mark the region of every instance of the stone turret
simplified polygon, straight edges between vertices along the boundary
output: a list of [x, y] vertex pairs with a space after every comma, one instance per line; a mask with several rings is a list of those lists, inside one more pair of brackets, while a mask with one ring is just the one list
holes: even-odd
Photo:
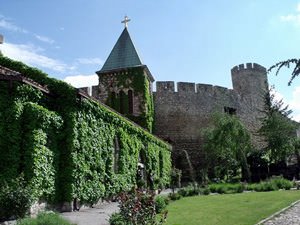
[[266, 96], [268, 93], [268, 86], [267, 73], [266, 68], [258, 64], [254, 63], [247, 63], [246, 65], [242, 64], [238, 66], [233, 67], [231, 71], [232, 80], [233, 88], [240, 96], [239, 111], [238, 115], [241, 120], [246, 127], [252, 134], [252, 143], [258, 150], [265, 146], [264, 140], [257, 135], [256, 135], [260, 128], [262, 119], [265, 115], [263, 112], [265, 109], [266, 100]]
[[255, 107], [259, 109], [263, 109], [265, 102], [265, 94], [268, 93], [268, 88], [267, 73], [266, 68], [258, 64], [254, 63], [247, 63], [246, 66], [243, 64], [241, 64], [232, 68], [231, 72], [233, 88], [241, 97], [248, 100], [248, 104], [251, 104], [251, 107]]

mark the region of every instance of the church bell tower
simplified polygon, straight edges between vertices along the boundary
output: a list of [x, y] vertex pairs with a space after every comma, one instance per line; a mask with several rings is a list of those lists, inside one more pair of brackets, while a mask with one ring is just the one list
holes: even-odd
[[99, 77], [99, 97], [100, 101], [109, 106], [151, 132], [152, 132], [152, 127], [154, 112], [152, 90], [152, 84], [154, 80], [147, 66], [143, 64], [130, 37], [128, 30], [128, 22], [131, 20], [125, 15], [125, 19], [121, 22], [125, 24], [124, 29], [104, 64], [100, 70], [96, 72]]

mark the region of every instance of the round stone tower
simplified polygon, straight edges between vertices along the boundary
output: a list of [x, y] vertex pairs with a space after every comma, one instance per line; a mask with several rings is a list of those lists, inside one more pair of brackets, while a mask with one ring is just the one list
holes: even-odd
[[254, 63], [247, 63], [246, 66], [243, 64], [233, 67], [231, 71], [233, 89], [241, 96], [241, 98], [249, 100], [248, 104], [251, 104], [252, 107], [258, 107], [259, 109], [263, 109], [260, 107], [264, 107], [265, 101], [265, 97], [268, 92], [268, 86], [267, 73], [266, 68], [258, 64]]
[[259, 149], [263, 147], [265, 143], [262, 139], [255, 135], [260, 128], [262, 119], [265, 115], [264, 112], [266, 108], [266, 96], [269, 92], [268, 88], [268, 84], [267, 73], [266, 68], [258, 64], [254, 63], [247, 63], [246, 66], [243, 64], [233, 67], [231, 71], [233, 89], [237, 92], [240, 97], [239, 106], [237, 114], [241, 120], [247, 128], [252, 134], [252, 139], [254, 146]]

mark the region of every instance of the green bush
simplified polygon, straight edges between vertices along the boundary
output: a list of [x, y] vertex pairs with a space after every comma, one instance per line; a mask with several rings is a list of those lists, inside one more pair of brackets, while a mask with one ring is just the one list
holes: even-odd
[[208, 188], [204, 188], [200, 190], [200, 193], [203, 195], [209, 195], [210, 193], [210, 189]]
[[112, 225], [129, 225], [124, 218], [120, 213], [114, 213], [110, 216], [109, 220], [109, 224]]
[[[149, 191], [145, 192], [139, 189], [133, 190], [128, 192], [124, 192], [119, 195], [119, 200], [120, 212], [118, 216], [118, 214], [114, 214], [112, 219], [110, 219], [111, 224], [124, 225], [157, 225], [161, 224], [166, 220], [167, 212], [163, 213], [161, 216], [160, 222], [155, 208], [156, 207], [155, 196], [153, 192]], [[165, 202], [162, 198], [163, 203], [161, 204], [165, 204]]]
[[180, 188], [182, 189], [178, 190], [178, 194], [182, 196], [183, 197], [184, 197], [188, 196], [188, 192], [186, 188]]
[[28, 212], [32, 202], [32, 195], [31, 190], [27, 187], [26, 187], [24, 183], [23, 178], [19, 178], [15, 180], [13, 180], [9, 183], [5, 183], [0, 186], [0, 221], [9, 220], [7, 219], [14, 218], [21, 218], [25, 216]]
[[155, 199], [155, 207], [156, 213], [161, 213], [166, 207], [168, 202], [167, 198], [168, 200], [168, 198], [161, 196], [157, 196]]
[[227, 193], [225, 194], [234, 193], [241, 193], [243, 192], [245, 187], [242, 184], [238, 183], [233, 184], [227, 183], [220, 183], [218, 184], [213, 184], [209, 185], [209, 188], [212, 193], [217, 193], [222, 194]]
[[278, 190], [278, 187], [272, 182], [267, 182], [269, 181], [265, 182], [262, 182], [262, 187], [263, 191], [271, 191]]
[[290, 181], [281, 177], [274, 177], [266, 181], [263, 181], [259, 183], [255, 183], [246, 185], [246, 189], [250, 191], [264, 192], [265, 191], [272, 191], [280, 189], [283, 189], [288, 190], [293, 187], [293, 183]]
[[172, 168], [170, 176], [170, 185], [174, 193], [175, 188], [180, 188], [181, 186], [181, 181], [182, 171], [176, 168]]
[[292, 188], [293, 187], [293, 183], [290, 181], [280, 176], [281, 177], [274, 177], [270, 179], [270, 182], [277, 186], [278, 189], [283, 189], [288, 190]]
[[225, 185], [226, 184], [213, 184], [209, 185], [209, 188], [212, 193], [216, 193], [223, 194], [225, 193], [227, 189]]
[[189, 196], [193, 196], [198, 195], [200, 194], [200, 190], [197, 183], [192, 183], [194, 184], [191, 184], [183, 188], [182, 188], [179, 190], [178, 191], [179, 194], [184, 197]]
[[178, 193], [170, 193], [168, 196], [170, 200], [175, 201], [175, 200], [179, 200], [182, 196]]
[[17, 225], [72, 225], [72, 223], [68, 222], [68, 221], [57, 214], [53, 213], [40, 213], [42, 214], [38, 214], [37, 218], [28, 218], [22, 219], [17, 221]]

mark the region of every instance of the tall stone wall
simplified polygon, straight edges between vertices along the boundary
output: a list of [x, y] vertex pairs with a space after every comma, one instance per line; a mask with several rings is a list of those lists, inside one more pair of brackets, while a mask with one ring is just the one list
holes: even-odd
[[211, 123], [211, 116], [216, 112], [224, 112], [224, 107], [235, 109], [239, 109], [239, 96], [235, 91], [222, 87], [203, 84], [185, 83], [181, 82], [177, 83], [177, 92], [175, 92], [175, 82], [156, 82], [156, 92], [154, 92], [155, 118], [155, 129], [154, 133], [158, 136], [170, 142], [173, 146], [172, 158], [175, 166], [183, 170], [183, 178], [187, 178], [192, 176], [190, 173], [190, 166], [187, 160], [187, 153], [190, 158], [195, 171], [199, 172], [204, 159], [203, 155], [202, 146], [203, 141], [201, 137], [203, 132]]
[[188, 83], [182, 82], [177, 83], [177, 91], [175, 91], [175, 85], [174, 81], [156, 82], [156, 92], [154, 92], [155, 120], [155, 128], [154, 133], [158, 136], [170, 142], [173, 146], [173, 161], [176, 167], [183, 170], [183, 178], [191, 177], [190, 168], [187, 158], [187, 153], [191, 161], [193, 169], [198, 175], [204, 163], [203, 150], [203, 140], [202, 135], [204, 130], [210, 126], [212, 122], [212, 115], [217, 112], [222, 113], [229, 109], [238, 116], [245, 125], [248, 130], [252, 132], [252, 141], [258, 148], [263, 141], [258, 138], [255, 134], [261, 124], [260, 120], [263, 116], [262, 110], [264, 109], [264, 97], [268, 89], [266, 72], [265, 68], [257, 64], [247, 63], [245, 67], [243, 64], [233, 68], [231, 72], [232, 75], [233, 89], [229, 89], [222, 87], [203, 84]]

